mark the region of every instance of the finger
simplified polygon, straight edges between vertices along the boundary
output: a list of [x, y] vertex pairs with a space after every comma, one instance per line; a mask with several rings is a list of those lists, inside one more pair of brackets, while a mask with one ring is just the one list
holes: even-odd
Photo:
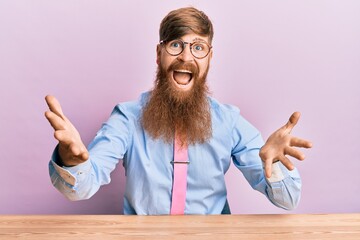
[[264, 161], [264, 165], [265, 173], [266, 178], [270, 178], [272, 174], [272, 165], [273, 161], [270, 159], [268, 159]]
[[312, 147], [312, 143], [309, 141], [299, 138], [293, 137], [290, 141], [290, 145], [293, 146], [305, 148], [310, 148]]
[[294, 165], [292, 163], [286, 156], [282, 155], [283, 156], [280, 156], [278, 160], [282, 162], [281, 163], [289, 170], [292, 171], [294, 169]]
[[300, 112], [294, 112], [290, 117], [288, 121], [285, 126], [287, 133], [290, 134], [292, 130], [297, 123], [300, 117]]
[[303, 160], [305, 159], [305, 155], [300, 151], [294, 148], [290, 147], [286, 147], [285, 150], [285, 154], [289, 155], [299, 160]]
[[48, 94], [45, 98], [47, 104], [50, 110], [60, 117], [60, 118], [64, 119], [64, 114], [63, 114], [61, 106], [57, 99], [53, 96], [49, 95]]
[[55, 130], [64, 130], [66, 128], [64, 120], [54, 113], [50, 111], [46, 111], [45, 113], [45, 117], [46, 117], [50, 124], [54, 129]]
[[74, 142], [74, 139], [71, 133], [68, 132], [70, 131], [64, 130], [56, 130], [54, 133], [55, 140], [56, 138], [60, 143], [64, 145], [69, 146]]

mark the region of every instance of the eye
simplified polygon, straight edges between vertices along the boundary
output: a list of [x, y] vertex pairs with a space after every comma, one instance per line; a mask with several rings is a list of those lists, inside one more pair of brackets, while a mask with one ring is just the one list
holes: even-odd
[[173, 49], [180, 48], [181, 47], [181, 43], [177, 41], [173, 41], [175, 42], [170, 42], [170, 47]]
[[194, 50], [197, 51], [204, 51], [205, 47], [204, 44], [199, 43], [195, 43], [193, 47]]

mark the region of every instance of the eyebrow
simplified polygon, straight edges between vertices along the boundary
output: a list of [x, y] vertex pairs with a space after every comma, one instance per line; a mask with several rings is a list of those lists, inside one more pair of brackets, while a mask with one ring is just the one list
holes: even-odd
[[192, 42], [196, 41], [200, 41], [208, 43], [207, 42], [207, 41], [201, 38], [196, 38], [192, 40]]

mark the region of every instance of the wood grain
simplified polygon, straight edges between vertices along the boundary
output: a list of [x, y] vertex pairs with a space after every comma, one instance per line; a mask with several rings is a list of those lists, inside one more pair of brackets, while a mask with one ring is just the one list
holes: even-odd
[[0, 215], [0, 239], [8, 240], [15, 239], [39, 240], [46, 239], [50, 240], [65, 239], [87, 240], [96, 239], [169, 239], [173, 240], [180, 239], [214, 239], [218, 240], [227, 239], [271, 240], [294, 239], [329, 239], [344, 240], [349, 239], [360, 240], [360, 214], [292, 214], [288, 215], [214, 215], [202, 216], [198, 215], [174, 216], [134, 216], [112, 215]]

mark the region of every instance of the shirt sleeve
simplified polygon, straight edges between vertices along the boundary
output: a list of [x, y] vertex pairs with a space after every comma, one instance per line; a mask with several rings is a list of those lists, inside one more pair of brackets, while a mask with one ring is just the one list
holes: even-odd
[[64, 196], [73, 201], [87, 199], [94, 195], [102, 185], [110, 183], [111, 180], [110, 175], [115, 168], [119, 160], [123, 158], [130, 143], [130, 138], [132, 130], [131, 122], [119, 105], [114, 108], [114, 109], [109, 119], [103, 125], [92, 142], [88, 145], [89, 159], [85, 162], [73, 167], [58, 166], [59, 160], [58, 147], [56, 147], [49, 163], [49, 172], [52, 183]]
[[290, 171], [280, 162], [274, 163], [272, 167], [272, 174], [271, 178], [266, 178], [264, 171], [263, 164], [259, 156], [259, 149], [263, 146], [264, 142], [258, 130], [247, 121], [240, 115], [234, 118], [236, 119], [232, 133], [233, 142], [232, 157], [234, 164], [242, 173], [253, 189], [254, 189], [262, 193], [275, 205], [281, 208], [288, 210], [294, 209], [297, 206], [300, 199], [301, 191], [301, 179], [297, 169]]

